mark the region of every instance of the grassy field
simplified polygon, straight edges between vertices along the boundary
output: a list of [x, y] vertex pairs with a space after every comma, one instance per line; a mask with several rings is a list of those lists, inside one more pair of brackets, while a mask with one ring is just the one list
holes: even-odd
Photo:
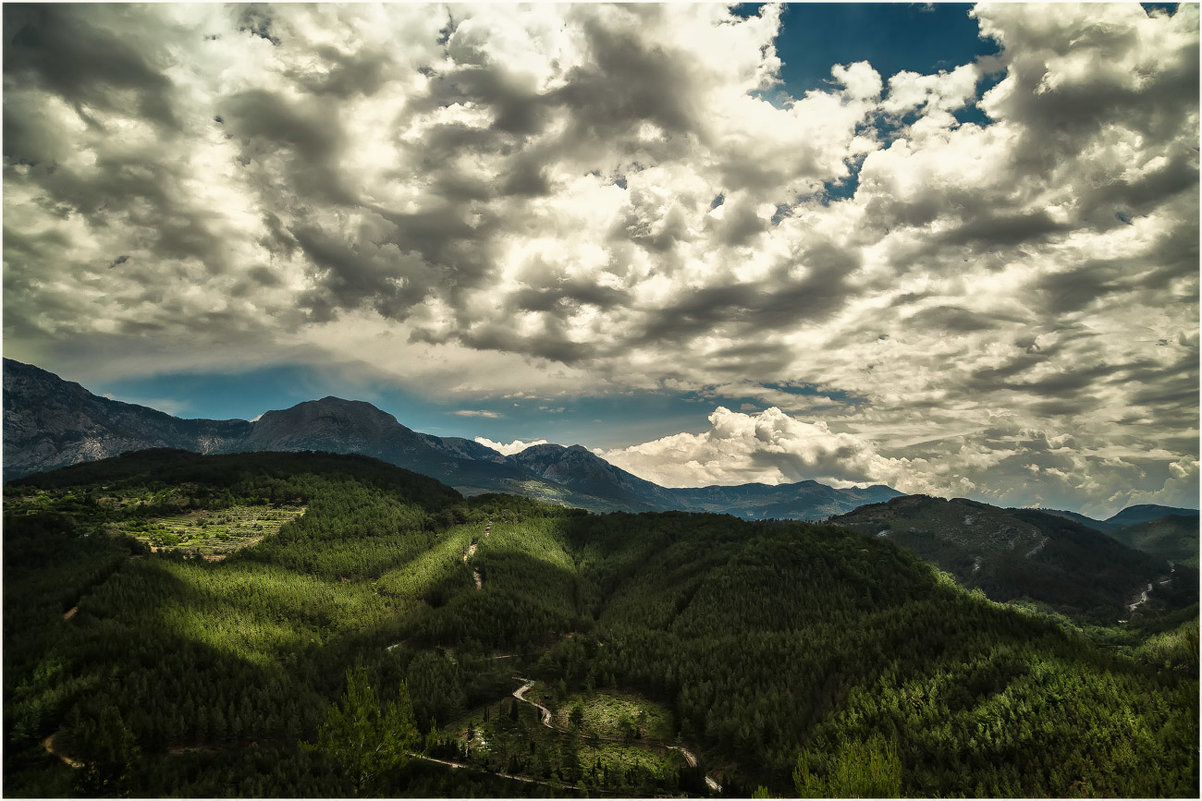
[[573, 729], [573, 710], [580, 709], [580, 722], [579, 729], [582, 735], [608, 738], [633, 739], [637, 738], [653, 740], [670, 741], [675, 733], [675, 725], [671, 711], [665, 707], [633, 694], [597, 691], [592, 693], [571, 695], [559, 708], [554, 710], [553, 723], [560, 729]]
[[278, 532], [281, 526], [304, 513], [305, 508], [300, 506], [239, 505], [215, 511], [194, 510], [171, 515], [123, 521], [117, 525], [117, 530], [147, 544], [155, 551], [184, 550], [206, 556], [222, 556], [240, 548], [256, 544], [266, 536]]

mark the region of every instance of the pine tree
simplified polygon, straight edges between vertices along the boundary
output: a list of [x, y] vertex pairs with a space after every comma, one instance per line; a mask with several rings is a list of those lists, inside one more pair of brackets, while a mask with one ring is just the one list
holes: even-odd
[[402, 682], [397, 700], [391, 701], [382, 709], [363, 667], [347, 670], [347, 690], [340, 702], [330, 708], [325, 723], [319, 728], [316, 748], [326, 753], [339, 766], [351, 783], [355, 795], [381, 795], [385, 777], [406, 765], [420, 739], [407, 686]]
[[84, 764], [75, 779], [76, 791], [84, 797], [106, 796], [119, 797], [129, 794], [127, 775], [141, 754], [133, 734], [124, 722], [118, 709], [108, 704], [101, 711], [95, 725], [83, 726], [82, 736], [77, 736], [73, 744], [74, 756]]

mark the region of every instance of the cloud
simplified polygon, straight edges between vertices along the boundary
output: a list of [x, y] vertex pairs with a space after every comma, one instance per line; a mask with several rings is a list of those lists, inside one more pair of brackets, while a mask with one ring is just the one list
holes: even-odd
[[710, 429], [700, 434], [681, 433], [626, 448], [598, 451], [599, 455], [619, 467], [666, 486], [695, 486], [757, 482], [773, 484], [813, 479], [839, 487], [890, 480], [920, 487], [920, 479], [911, 476], [908, 460], [885, 459], [875, 451], [873, 443], [853, 434], [833, 432], [823, 421], [808, 422], [792, 417], [773, 407], [753, 416], [719, 406], [709, 417]]
[[1011, 415], [993, 416], [987, 428], [935, 437], [903, 448], [907, 456], [890, 456], [890, 449], [860, 434], [834, 430], [824, 422], [799, 419], [773, 407], [753, 415], [719, 407], [708, 417], [709, 429], [697, 434], [681, 433], [622, 448], [594, 451], [601, 457], [630, 472], [666, 486], [728, 485], [752, 482], [773, 484], [815, 480], [837, 487], [883, 483], [905, 492], [953, 497], [970, 496], [1004, 506], [1033, 506], [1078, 509], [1105, 519], [1127, 505], [1146, 502], [1190, 506], [1196, 487], [1199, 461], [1191, 456], [1172, 461], [1169, 451], [1132, 453], [1115, 446], [1097, 449], [1083, 445], [1072, 434], [1022, 428]]
[[[749, 462], [730, 475], [795, 475], [818, 468], [845, 482], [886, 475], [907, 444], [989, 429], [1001, 413], [1025, 430], [1070, 433], [1083, 460], [1045, 466], [1069, 476], [1064, 502], [1109, 503], [1126, 479], [1146, 493], [1177, 491], [1145, 482], [1197, 457], [1198, 313], [1198, 7], [1183, 3], [1173, 15], [1097, 3], [976, 5], [971, 12], [1000, 53], [933, 74], [883, 74], [870, 61], [832, 65], [826, 87], [793, 97], [779, 79], [780, 7], [768, 5], [743, 19], [722, 5], [273, 5], [6, 6], [4, 129], [5, 351], [82, 379], [190, 366], [351, 363], [469, 409], [508, 393], [550, 398], [646, 391], [690, 393], [726, 403], [715, 388], [740, 386], [738, 394], [828, 428], [782, 434], [805, 457]], [[985, 492], [984, 452], [1007, 442], [966, 439], [960, 478], [929, 479], [948, 491]], [[1056, 479], [1057, 473], [1028, 471], [1016, 461], [1005, 480]], [[984, 124], [960, 121], [970, 106], [985, 114]], [[1111, 451], [1129, 470], [1087, 455]], [[1095, 487], [1080, 471], [1104, 472]], [[813, 387], [810, 398], [780, 388]]]
[[542, 439], [529, 442], [524, 442], [520, 440], [515, 440], [508, 444], [504, 444], [487, 439], [486, 437], [475, 437], [476, 442], [492, 449], [505, 456], [513, 455], [519, 453], [532, 446], [539, 445], [548, 444], [547, 441]]
[[453, 413], [458, 416], [492, 419], [498, 419], [502, 417], [502, 415], [496, 412], [488, 410], [459, 410]]

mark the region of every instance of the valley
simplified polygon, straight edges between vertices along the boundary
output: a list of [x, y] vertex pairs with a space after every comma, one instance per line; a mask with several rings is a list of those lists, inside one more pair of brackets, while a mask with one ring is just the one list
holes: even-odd
[[360, 456], [273, 453], [203, 456], [175, 451], [150, 451], [51, 472], [5, 485], [5, 787], [7, 796], [121, 795], [252, 796], [777, 795], [1189, 796], [1197, 791], [1197, 604], [1159, 584], [1125, 622], [1104, 624], [1041, 612], [1037, 605], [996, 603], [878, 534], [800, 522], [753, 523], [722, 515], [677, 512], [592, 514], [498, 493], [466, 498], [433, 480]]

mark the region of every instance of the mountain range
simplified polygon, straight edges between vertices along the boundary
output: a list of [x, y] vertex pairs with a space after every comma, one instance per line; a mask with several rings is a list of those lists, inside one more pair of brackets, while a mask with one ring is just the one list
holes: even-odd
[[7, 358], [3, 362], [4, 455], [3, 472], [5, 480], [148, 448], [174, 448], [208, 454], [268, 451], [321, 451], [363, 454], [437, 479], [467, 495], [505, 492], [597, 511], [695, 511], [727, 513], [748, 519], [781, 518], [815, 520], [846, 512], [866, 503], [883, 502], [903, 494], [885, 485], [838, 489], [813, 481], [779, 485], [751, 484], [684, 489], [663, 487], [613, 466], [580, 445], [537, 444], [509, 457], [469, 439], [428, 435], [405, 427], [393, 416], [365, 402], [328, 397], [265, 413], [255, 421], [183, 419], [143, 406], [104, 398], [38, 367]]

